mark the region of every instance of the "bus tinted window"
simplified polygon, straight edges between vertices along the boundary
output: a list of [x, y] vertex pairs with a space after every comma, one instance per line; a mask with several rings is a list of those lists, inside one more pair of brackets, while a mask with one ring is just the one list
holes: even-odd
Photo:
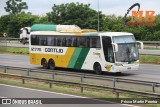
[[39, 45], [39, 40], [38, 36], [34, 35], [31, 35], [31, 45]]
[[62, 39], [61, 41], [62, 37], [59, 36], [59, 38], [57, 35], [56, 40], [56, 46], [61, 46], [62, 42]]
[[66, 37], [62, 37], [61, 41], [62, 39], [62, 45], [60, 45], [65, 47], [66, 45]]
[[73, 47], [77, 47], [77, 37], [72, 37], [72, 42], [71, 46]]
[[97, 37], [93, 36], [95, 37], [85, 36], [61, 36], [55, 35], [57, 36], [51, 35], [32, 35], [31, 38], [31, 45], [35, 45], [48, 46], [55, 46], [70, 47], [75, 47], [90, 48], [99, 48], [101, 47], [100, 42], [100, 37]]
[[54, 46], [55, 44], [54, 36], [48, 36], [47, 39], [47, 46]]
[[67, 47], [71, 47], [72, 41], [72, 37], [68, 37], [70, 36], [66, 37], [66, 45]]
[[100, 48], [101, 47], [100, 42], [100, 37], [90, 37], [90, 48]]
[[39, 45], [46, 46], [47, 46], [47, 37], [45, 36], [39, 36]]
[[87, 47], [86, 40], [88, 38], [84, 37], [77, 37], [77, 47]]

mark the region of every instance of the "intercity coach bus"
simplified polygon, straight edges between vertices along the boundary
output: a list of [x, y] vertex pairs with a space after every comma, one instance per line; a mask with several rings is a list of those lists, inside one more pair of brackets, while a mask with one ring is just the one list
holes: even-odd
[[[55, 67], [69, 68], [78, 69], [92, 70], [96, 72], [98, 74], [102, 74], [102, 72], [112, 72], [119, 73], [125, 71], [130, 71], [137, 70], [139, 67], [139, 58], [138, 45], [142, 50], [143, 46], [143, 42], [137, 42], [135, 39], [134, 35], [132, 33], [122, 32], [96, 32], [96, 30], [83, 29], [79, 29], [78, 27], [71, 26], [66, 29], [64, 24], [60, 26], [56, 25], [33, 25], [31, 28], [31, 32], [29, 45], [30, 55], [30, 63], [33, 64], [41, 65], [46, 69], [55, 69]], [[58, 27], [60, 30], [57, 30]]]

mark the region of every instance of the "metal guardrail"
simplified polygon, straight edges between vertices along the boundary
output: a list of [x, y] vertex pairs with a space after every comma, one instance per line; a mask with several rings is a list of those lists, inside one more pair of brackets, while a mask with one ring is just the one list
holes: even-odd
[[141, 41], [145, 44], [160, 44], [160, 41]]
[[1, 69], [2, 67], [4, 71], [4, 73], [8, 73], [7, 72], [8, 69], [17, 70], [25, 71], [27, 76], [30, 76], [30, 73], [34, 72], [41, 73], [50, 74], [52, 75], [52, 79], [55, 79], [55, 76], [58, 75], [63, 75], [67, 76], [80, 77], [81, 82], [83, 82], [85, 78], [98, 80], [102, 80], [111, 81], [112, 83], [112, 87], [116, 87], [116, 84], [121, 82], [122, 83], [128, 83], [140, 85], [151, 86], [152, 92], [155, 93], [156, 91], [156, 87], [160, 87], [160, 83], [159, 82], [155, 82], [145, 81], [139, 80], [127, 79], [115, 77], [105, 76], [96, 75], [92, 74], [79, 73], [69, 72], [64, 71], [52, 70], [46, 70], [46, 68], [44, 72], [44, 69], [36, 69], [24, 68], [16, 67], [6, 66], [0, 65]]
[[6, 37], [8, 38], [0, 37], [0, 40], [4, 40], [13, 41], [17, 41], [21, 39], [19, 38], [10, 38]]
[[148, 97], [160, 98], [160, 94], [156, 93], [152, 93], [139, 91], [128, 90], [126, 89], [118, 88], [106, 86], [95, 85], [93, 84], [89, 84], [81, 82], [71, 82], [59, 80], [54, 80], [38, 78], [34, 77], [26, 76], [16, 75], [4, 73], [0, 73], [1, 76], [6, 76], [18, 78], [22, 79], [22, 83], [25, 84], [25, 80], [33, 80], [42, 82], [46, 82], [48, 83], [50, 88], [52, 88], [52, 84], [56, 83], [65, 85], [76, 86], [81, 88], [81, 93], [83, 93], [83, 89], [86, 88], [95, 89], [107, 91], [111, 91], [116, 93], [116, 97], [119, 98], [119, 94], [122, 93], [130, 94], [134, 95], [138, 95]]
[[160, 47], [160, 41], [142, 41], [144, 45], [145, 44], [153, 44], [150, 46], [155, 46], [157, 49], [159, 45]]

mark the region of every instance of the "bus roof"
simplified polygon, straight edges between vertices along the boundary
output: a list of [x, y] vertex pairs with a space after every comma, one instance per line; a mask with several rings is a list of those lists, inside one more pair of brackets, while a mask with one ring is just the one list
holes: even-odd
[[61, 33], [63, 32], [49, 31], [34, 31], [36, 32], [31, 32], [31, 35], [63, 35], [67, 36], [71, 35], [86, 36], [111, 36], [109, 37], [116, 36], [121, 36], [130, 35], [134, 35], [132, 33], [124, 32], [94, 32], [82, 33], [76, 32], [78, 33], [69, 33], [71, 32], [67, 33], [65, 32]]
[[124, 32], [104, 32], [100, 33], [100, 35], [105, 36], [120, 36], [133, 35], [132, 33]]
[[80, 30], [80, 27], [76, 25], [60, 25], [46, 24], [34, 24], [33, 26], [32, 24], [31, 31], [31, 32], [38, 31], [57, 31], [57, 32], [65, 30]]

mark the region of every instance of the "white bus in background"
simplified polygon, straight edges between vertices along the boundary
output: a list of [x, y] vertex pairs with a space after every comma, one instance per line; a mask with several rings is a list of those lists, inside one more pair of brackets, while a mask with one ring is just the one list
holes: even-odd
[[20, 29], [20, 41], [23, 45], [24, 44], [28, 42], [29, 42], [30, 29], [32, 28], [29, 27], [24, 27]]

